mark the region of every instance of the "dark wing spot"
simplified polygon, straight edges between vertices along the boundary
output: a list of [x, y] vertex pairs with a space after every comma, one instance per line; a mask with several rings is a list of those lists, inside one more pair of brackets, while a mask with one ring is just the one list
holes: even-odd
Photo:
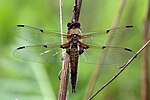
[[21, 46], [23, 47], [18, 47], [17, 50], [19, 50], [25, 48], [25, 46]]
[[132, 52], [132, 50], [128, 48], [125, 48], [125, 50]]
[[132, 28], [134, 26], [126, 26], [126, 28]]
[[107, 30], [106, 33], [107, 33], [111, 30]]
[[41, 29], [40, 30], [41, 32], [45, 32]]
[[47, 45], [44, 45], [45, 48], [47, 48]]
[[24, 27], [24, 25], [17, 25], [17, 27]]
[[106, 47], [107, 46], [102, 46], [102, 49], [105, 49]]

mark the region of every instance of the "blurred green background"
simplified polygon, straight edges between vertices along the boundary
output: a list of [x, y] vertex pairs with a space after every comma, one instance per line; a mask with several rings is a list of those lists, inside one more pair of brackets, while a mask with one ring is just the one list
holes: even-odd
[[[0, 0], [0, 63], [0, 100], [56, 100], [58, 95], [59, 87], [59, 81], [57, 76], [61, 68], [61, 64], [48, 64], [46, 65], [28, 62], [17, 59], [12, 54], [15, 48], [19, 46], [25, 45], [25, 42], [18, 38], [14, 32], [13, 33], [13, 28], [18, 24], [25, 24], [30, 26], [34, 26], [45, 29], [56, 30], [60, 31], [59, 24], [59, 0]], [[92, 100], [141, 100], [141, 73], [142, 55], [140, 54], [124, 72], [112, 83], [99, 94]], [[118, 10], [120, 0], [83, 0], [81, 12], [80, 21], [82, 26], [82, 30], [87, 32], [96, 30], [107, 29], [111, 28], [113, 22]], [[137, 27], [140, 31], [136, 34], [135, 39], [131, 41], [133, 48], [136, 52], [142, 45], [142, 38], [144, 21], [146, 17], [148, 5], [148, 0], [127, 0], [125, 8], [118, 26], [129, 25], [133, 25]], [[69, 92], [69, 100], [83, 100], [85, 92], [96, 65], [90, 65], [86, 63], [79, 63], [78, 82], [76, 91], [75, 95]], [[63, 29], [66, 33], [67, 28], [66, 26], [67, 22], [71, 20], [73, 5], [75, 0], [63, 0]], [[103, 68], [102, 72], [96, 84], [93, 92], [99, 88], [117, 72], [112, 68]], [[71, 86], [69, 82], [69, 91], [71, 91]]]

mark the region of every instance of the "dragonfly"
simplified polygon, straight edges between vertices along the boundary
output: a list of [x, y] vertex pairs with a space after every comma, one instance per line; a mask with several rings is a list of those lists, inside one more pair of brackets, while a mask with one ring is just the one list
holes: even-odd
[[[131, 49], [126, 47], [122, 47], [122, 43], [130, 39], [130, 37], [136, 35], [138, 29], [134, 26], [123, 26], [111, 29], [105, 30], [101, 30], [92, 32], [88, 32], [82, 33], [81, 31], [80, 24], [79, 22], [73, 23], [70, 22], [67, 24], [68, 28], [68, 32], [66, 33], [60, 34], [60, 32], [58, 32], [50, 30], [45, 30], [25, 25], [17, 25], [17, 35], [21, 38], [32, 43], [33, 43], [33, 45], [27, 46], [23, 46], [16, 48], [13, 54], [15, 57], [28, 61], [43, 63], [58, 63], [62, 61], [62, 49], [66, 50], [65, 51], [69, 56], [69, 60], [71, 72], [71, 78], [72, 92], [74, 93], [76, 89], [77, 79], [78, 62], [80, 61], [92, 64], [100, 64], [104, 65], [115, 64], [122, 64], [126, 62], [130, 58], [134, 55], [134, 51]], [[62, 44], [61, 38], [63, 38], [63, 42]], [[110, 40], [111, 37], [111, 42]], [[101, 59], [101, 64], [100, 62]]]

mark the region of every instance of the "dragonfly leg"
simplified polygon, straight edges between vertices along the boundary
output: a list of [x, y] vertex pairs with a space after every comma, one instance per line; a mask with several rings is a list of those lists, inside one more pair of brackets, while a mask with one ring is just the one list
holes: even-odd
[[79, 42], [79, 46], [83, 48], [84, 49], [88, 49], [90, 47], [86, 44], [81, 42]]
[[65, 42], [67, 43], [62, 44], [60, 47], [64, 49], [65, 48], [69, 47], [70, 43], [69, 45], [69, 42]]

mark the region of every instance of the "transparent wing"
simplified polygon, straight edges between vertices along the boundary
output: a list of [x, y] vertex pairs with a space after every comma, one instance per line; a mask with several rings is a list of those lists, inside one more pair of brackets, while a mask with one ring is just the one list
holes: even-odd
[[67, 34], [60, 34], [60, 32], [58, 32], [46, 30], [41, 29], [25, 25], [17, 25], [17, 29], [15, 30], [18, 36], [23, 39], [31, 42], [37, 44], [51, 44], [56, 43], [60, 44], [61, 42], [61, 36], [64, 37], [64, 41], [65, 43]]
[[94, 32], [86, 33], [84, 35], [84, 33], [80, 36], [84, 37], [82, 38], [82, 42], [87, 44], [90, 45], [100, 46], [107, 45], [115, 45], [119, 46], [123, 43], [127, 41], [132, 37], [138, 33], [138, 29], [134, 26], [121, 26], [123, 27], [118, 27], [113, 29], [105, 30], [98, 31]]
[[121, 26], [123, 27], [119, 27], [112, 29], [99, 31], [83, 34], [81, 35], [82, 39], [81, 41], [89, 46], [89, 48], [84, 51], [82, 55], [81, 53], [80, 60], [87, 63], [98, 64], [105, 64], [103, 65], [115, 64], [119, 65], [123, 64], [131, 58], [134, 54], [134, 53], [131, 49], [125, 48], [123, 43], [127, 43], [128, 40], [139, 32], [137, 28], [133, 26]]
[[87, 63], [97, 64], [108, 65], [112, 64], [121, 65], [123, 64], [131, 58], [134, 54], [134, 53], [131, 49], [120, 47], [107, 46], [103, 46], [101, 47], [91, 47], [87, 49], [84, 50], [86, 51], [82, 52], [84, 53], [80, 55], [80, 60]]
[[23, 46], [16, 49], [13, 54], [15, 56], [18, 58], [29, 61], [43, 63], [56, 63], [61, 62], [62, 58], [61, 54], [62, 52], [62, 50], [59, 45], [52, 45], [54, 46], [50, 45], [35, 45], [31, 46]]

